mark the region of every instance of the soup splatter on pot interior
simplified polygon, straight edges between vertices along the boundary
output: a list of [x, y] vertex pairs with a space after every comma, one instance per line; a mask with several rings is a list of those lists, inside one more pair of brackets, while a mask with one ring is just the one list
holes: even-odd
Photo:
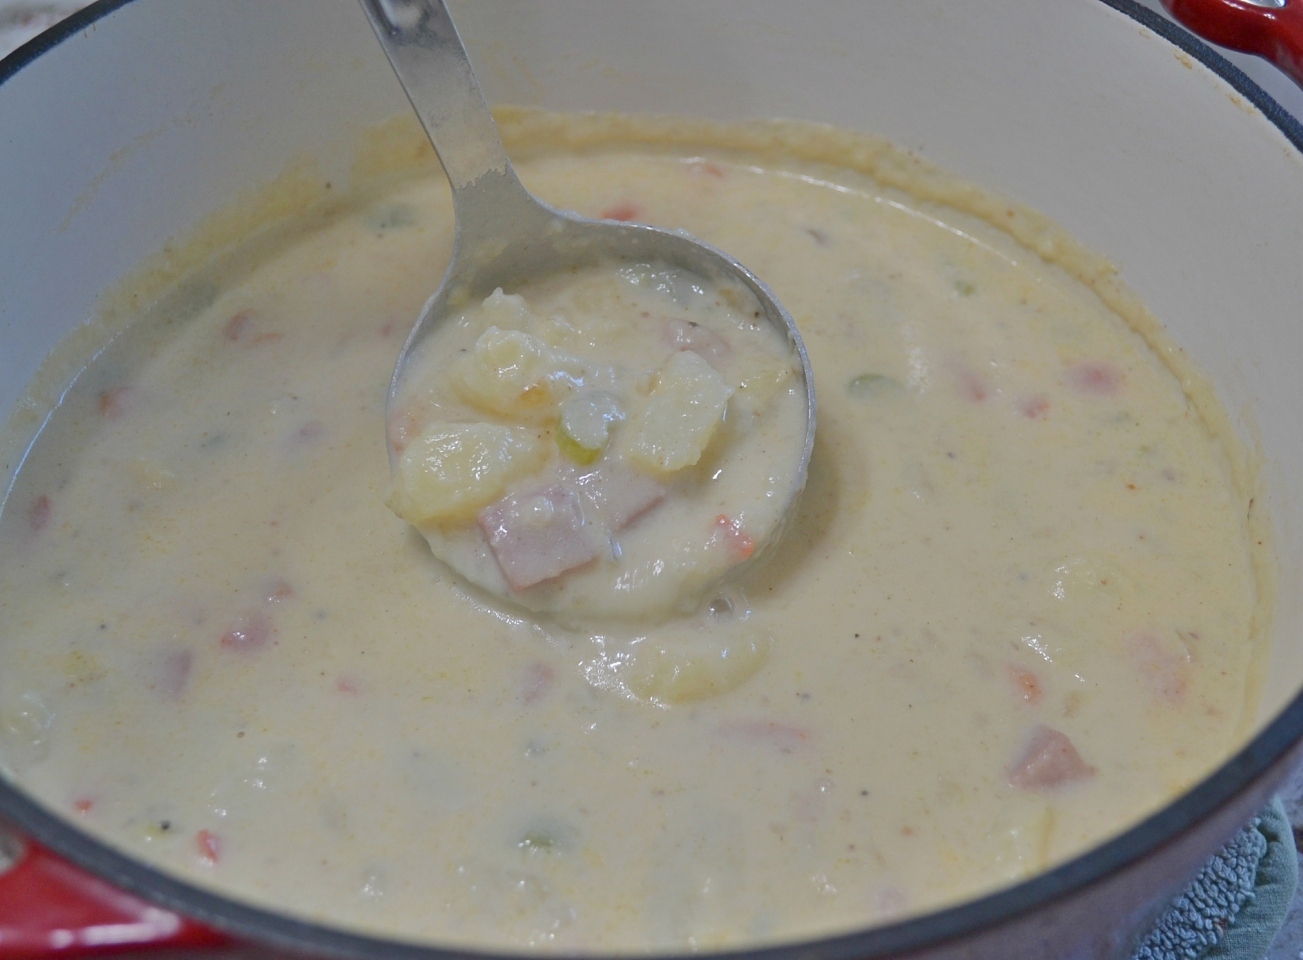
[[[451, 248], [452, 216], [445, 183], [428, 165], [308, 211], [199, 267], [93, 359], [49, 419], [13, 483], [0, 523], [0, 755], [6, 776], [84, 829], [167, 871], [282, 912], [391, 935], [481, 948], [644, 951], [732, 947], [840, 932], [935, 908], [1029, 876], [1120, 830], [1197, 780], [1237, 745], [1253, 705], [1252, 676], [1266, 611], [1240, 451], [1210, 399], [1182, 386], [1179, 357], [1152, 327], [1125, 322], [1109, 304], [1126, 304], [1075, 244], [1040, 219], [857, 135], [790, 123], [716, 127], [700, 122], [514, 114], [504, 126], [525, 185], [560, 208], [684, 229], [731, 252], [769, 283], [802, 328], [820, 390], [819, 435], [801, 508], [770, 562], [748, 572], [698, 620], [590, 635], [494, 602], [434, 560], [424, 539], [386, 507], [385, 391], [398, 349]], [[667, 354], [622, 360], [650, 388]], [[610, 417], [599, 440], [631, 443], [631, 421]], [[730, 376], [704, 348], [686, 362]], [[710, 455], [683, 473], [708, 488]], [[725, 417], [740, 415], [738, 382], [730, 382]]]

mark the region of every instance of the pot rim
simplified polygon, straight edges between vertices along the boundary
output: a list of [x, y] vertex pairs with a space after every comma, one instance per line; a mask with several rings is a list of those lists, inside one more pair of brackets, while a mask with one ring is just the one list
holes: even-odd
[[[990, 930], [1098, 884], [1192, 832], [1271, 771], [1303, 737], [1303, 689], [1254, 738], [1196, 786], [1119, 835], [1044, 873], [972, 900], [890, 924], [839, 935], [770, 946], [689, 954], [650, 954], [651, 960], [700, 960], [701, 956], [753, 960], [874, 960], [934, 947]], [[195, 886], [123, 853], [73, 826], [0, 776], [0, 815], [38, 842], [116, 886], [240, 939], [332, 956], [410, 960], [451, 960], [458, 957], [515, 957], [523, 954], [435, 946], [352, 932], [257, 907]], [[1270, 120], [1296, 149], [1303, 153], [1303, 124], [1225, 57], [1181, 27], [1132, 0], [1098, 0], [1106, 6], [1137, 21], [1209, 68]], [[37, 59], [135, 0], [97, 0], [0, 60], [0, 87]], [[602, 960], [603, 954], [582, 954], [589, 960]]]

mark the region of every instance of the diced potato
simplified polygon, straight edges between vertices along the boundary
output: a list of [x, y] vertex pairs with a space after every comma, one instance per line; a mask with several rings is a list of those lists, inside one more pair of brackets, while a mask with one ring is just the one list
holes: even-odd
[[751, 354], [741, 359], [737, 373], [738, 388], [735, 402], [739, 411], [758, 415], [762, 414], [779, 392], [787, 388], [795, 373], [791, 361], [762, 354]]
[[629, 688], [639, 697], [663, 703], [685, 703], [717, 696], [737, 688], [757, 673], [767, 660], [772, 646], [772, 638], [757, 631], [741, 629], [729, 636], [708, 635], [693, 643], [656, 645], [642, 648], [631, 661], [628, 680]]
[[733, 392], [721, 375], [696, 353], [682, 350], [673, 354], [661, 370], [648, 402], [634, 426], [629, 452], [631, 460], [642, 469], [656, 473], [671, 473], [697, 463], [711, 440]]
[[492, 325], [478, 339], [470, 352], [456, 364], [452, 383], [464, 400], [484, 410], [518, 420], [543, 420], [556, 416], [557, 407], [582, 376], [582, 361], [554, 350], [538, 337], [516, 330], [505, 330]]
[[523, 296], [505, 294], [500, 287], [484, 300], [482, 305], [485, 316], [495, 325], [509, 329], [519, 329], [525, 324], [528, 314], [528, 308]]
[[546, 458], [547, 446], [534, 430], [484, 423], [462, 424], [439, 424], [431, 426], [404, 450], [393, 479], [387, 503], [398, 516], [415, 525], [430, 523], [453, 523], [472, 520], [480, 509], [499, 499], [512, 481], [537, 469]]

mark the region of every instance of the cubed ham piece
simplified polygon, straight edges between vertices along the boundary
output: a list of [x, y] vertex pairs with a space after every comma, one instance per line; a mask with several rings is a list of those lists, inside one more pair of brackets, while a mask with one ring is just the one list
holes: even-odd
[[1046, 791], [1089, 778], [1095, 774], [1095, 769], [1083, 760], [1067, 736], [1058, 730], [1039, 724], [1034, 729], [1026, 747], [1021, 756], [1008, 771], [1009, 782], [1012, 786], [1029, 791]]
[[608, 529], [612, 533], [622, 530], [661, 502], [666, 494], [664, 486], [649, 477], [617, 464], [609, 464], [577, 477], [575, 482], [586, 504]]
[[479, 524], [511, 589], [521, 591], [593, 561], [601, 552], [601, 543], [585, 529], [581, 498], [574, 488], [561, 484], [555, 484], [541, 490], [519, 495], [510, 495], [485, 508], [479, 515]]
[[666, 327], [665, 338], [673, 349], [695, 352], [713, 365], [718, 362], [726, 359], [732, 352], [732, 347], [723, 337], [701, 324], [676, 318], [669, 321]]

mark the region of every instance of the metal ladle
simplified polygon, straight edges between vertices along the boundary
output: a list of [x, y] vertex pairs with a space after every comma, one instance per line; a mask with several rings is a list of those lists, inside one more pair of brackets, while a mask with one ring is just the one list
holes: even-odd
[[[462, 43], [443, 0], [359, 0], [450, 181], [456, 221], [456, 236], [452, 257], [439, 288], [424, 307], [399, 356], [390, 386], [389, 404], [392, 409], [412, 351], [439, 322], [478, 298], [529, 276], [607, 261], [662, 262], [710, 280], [739, 283], [753, 294], [765, 319], [783, 334], [799, 358], [808, 411], [800, 462], [784, 515], [785, 520], [805, 483], [815, 435], [816, 400], [809, 358], [794, 321], [763, 282], [728, 254], [688, 236], [641, 224], [591, 220], [552, 208], [527, 192], [516, 175]], [[768, 539], [774, 539], [786, 524], [779, 522]], [[389, 444], [391, 466], [398, 456]]]

